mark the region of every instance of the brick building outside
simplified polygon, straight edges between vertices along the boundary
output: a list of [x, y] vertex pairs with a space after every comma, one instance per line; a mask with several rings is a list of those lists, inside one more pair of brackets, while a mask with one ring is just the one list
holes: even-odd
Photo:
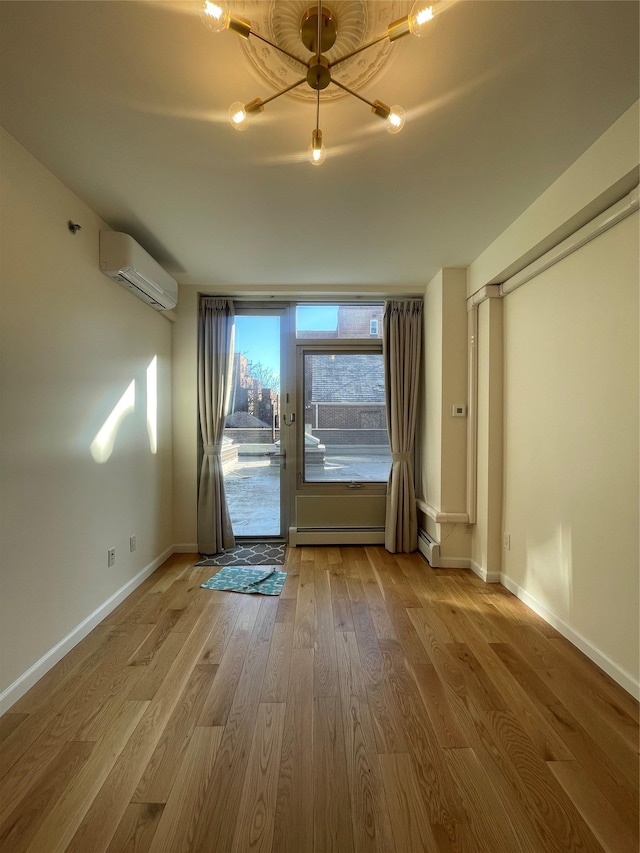
[[384, 305], [356, 305], [339, 305], [337, 313], [336, 328], [329, 330], [306, 330], [303, 337], [313, 339], [382, 338], [382, 321]]

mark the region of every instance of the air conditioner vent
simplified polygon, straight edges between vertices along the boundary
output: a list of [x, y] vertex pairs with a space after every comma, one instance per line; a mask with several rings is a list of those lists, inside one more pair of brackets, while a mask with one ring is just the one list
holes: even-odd
[[177, 303], [177, 282], [130, 236], [122, 232], [100, 231], [100, 268], [103, 273], [157, 310], [167, 310], [175, 307]]

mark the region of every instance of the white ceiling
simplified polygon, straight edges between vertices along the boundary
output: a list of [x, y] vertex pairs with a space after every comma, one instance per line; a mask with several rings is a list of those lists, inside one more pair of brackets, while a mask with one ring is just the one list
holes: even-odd
[[[284, 96], [270, 105], [245, 133], [236, 133], [226, 121], [229, 103], [273, 94], [250, 68], [238, 37], [231, 33], [209, 34], [200, 23], [197, 2], [39, 1], [0, 2], [0, 123], [112, 227], [129, 232], [183, 284], [249, 286], [269, 292], [281, 287], [385, 285], [389, 290], [409, 290], [427, 282], [441, 266], [467, 266], [638, 98], [638, 2], [461, 0], [437, 18], [427, 36], [398, 39], [383, 73], [362, 92], [368, 99], [403, 104], [409, 116], [404, 131], [392, 137], [364, 103], [349, 97], [322, 107], [320, 123], [329, 155], [322, 167], [310, 167], [305, 156], [315, 118], [315, 107]], [[241, 14], [250, 3], [231, 3]]]

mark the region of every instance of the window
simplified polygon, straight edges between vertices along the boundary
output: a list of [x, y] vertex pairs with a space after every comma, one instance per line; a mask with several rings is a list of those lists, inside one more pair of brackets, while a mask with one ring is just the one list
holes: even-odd
[[380, 303], [345, 303], [340, 305], [320, 304], [297, 305], [296, 310], [296, 337], [307, 339], [362, 339], [380, 336], [384, 306]]
[[384, 373], [382, 353], [378, 351], [363, 351], [361, 347], [323, 348], [320, 350], [305, 349], [303, 356], [304, 436], [304, 482], [383, 482], [387, 480], [391, 461], [386, 423]]

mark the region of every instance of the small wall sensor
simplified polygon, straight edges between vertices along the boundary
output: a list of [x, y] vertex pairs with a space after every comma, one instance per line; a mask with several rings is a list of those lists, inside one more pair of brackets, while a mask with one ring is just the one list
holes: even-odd
[[466, 405], [454, 404], [452, 406], [451, 413], [453, 417], [466, 417]]

